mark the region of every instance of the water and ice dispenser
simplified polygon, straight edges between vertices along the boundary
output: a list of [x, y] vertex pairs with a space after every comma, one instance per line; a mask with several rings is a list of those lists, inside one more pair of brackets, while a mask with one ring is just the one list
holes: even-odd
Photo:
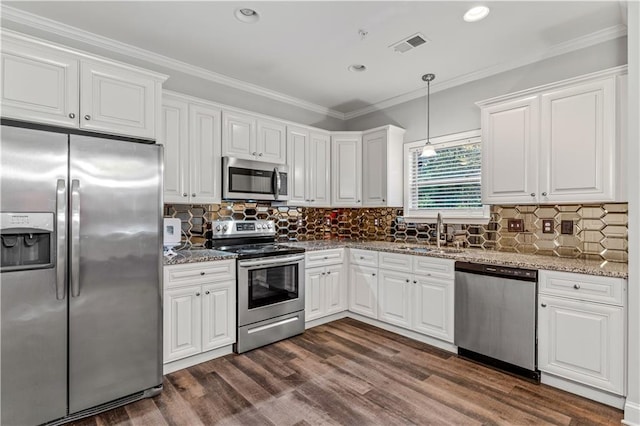
[[1, 266], [3, 272], [52, 267], [54, 262], [54, 213], [28, 212], [14, 212], [12, 213], [0, 213], [0, 236]]

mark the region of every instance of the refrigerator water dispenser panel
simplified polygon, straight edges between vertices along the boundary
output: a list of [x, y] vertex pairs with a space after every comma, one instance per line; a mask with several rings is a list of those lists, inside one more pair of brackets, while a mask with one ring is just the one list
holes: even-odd
[[0, 252], [2, 272], [6, 272], [53, 267], [53, 245], [54, 217], [53, 213], [0, 213]]

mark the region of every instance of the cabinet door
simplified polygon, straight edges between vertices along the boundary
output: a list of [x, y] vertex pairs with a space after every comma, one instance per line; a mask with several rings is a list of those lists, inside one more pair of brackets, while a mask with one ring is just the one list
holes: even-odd
[[310, 205], [318, 207], [328, 207], [332, 204], [330, 195], [331, 189], [331, 152], [330, 139], [329, 135], [316, 133], [311, 133], [308, 145], [308, 181]]
[[202, 333], [201, 326], [202, 322], [201, 307], [201, 286], [192, 286], [179, 289], [165, 291], [163, 312], [164, 318], [164, 363], [176, 360], [200, 353], [202, 349]]
[[72, 56], [50, 49], [11, 39], [3, 35], [1, 58], [2, 62], [1, 85], [0, 89], [2, 108], [2, 116], [32, 122], [71, 127], [77, 127], [79, 122], [78, 61]]
[[252, 116], [231, 112], [223, 111], [222, 156], [230, 156], [252, 160], [255, 160], [257, 155], [256, 146], [256, 119]]
[[289, 167], [288, 180], [289, 197], [288, 205], [305, 206], [309, 204], [309, 200], [308, 175], [310, 171], [307, 165], [307, 150], [309, 135], [305, 129], [294, 128], [290, 127], [287, 132], [287, 140]]
[[607, 79], [559, 90], [542, 95], [541, 117], [541, 155], [540, 159], [541, 181], [541, 202], [564, 202], [613, 201], [615, 197], [614, 167], [616, 142], [615, 117], [615, 81], [613, 76]]
[[376, 132], [363, 135], [362, 149], [363, 153], [363, 176], [362, 180], [363, 196], [363, 206], [386, 206], [387, 190], [387, 130], [381, 130]]
[[188, 117], [188, 103], [165, 96], [163, 103], [161, 116], [162, 120], [161, 131], [159, 143], [164, 144], [164, 201], [168, 203], [184, 203], [189, 202], [188, 193], [189, 162]]
[[344, 272], [343, 265], [340, 264], [326, 267], [325, 285], [326, 303], [326, 314], [332, 314], [342, 312], [348, 310], [348, 291], [346, 283], [344, 279]]
[[377, 272], [376, 268], [365, 267], [357, 265], [350, 265], [349, 282], [350, 287], [349, 296], [349, 310], [368, 317], [377, 318], [378, 283]]
[[305, 272], [305, 321], [310, 321], [321, 317], [326, 314], [326, 310], [324, 300], [325, 286], [324, 282], [326, 273], [323, 267], [319, 267], [317, 268], [308, 268]]
[[287, 152], [286, 127], [284, 124], [273, 121], [257, 119], [257, 143], [256, 148], [257, 156], [256, 160], [280, 164], [285, 164], [287, 161]]
[[415, 292], [413, 296], [414, 303], [413, 310], [413, 329], [418, 332], [449, 342], [453, 343], [454, 339], [454, 281], [450, 280], [436, 279], [432, 278], [426, 279], [416, 275], [414, 285]]
[[189, 135], [190, 157], [189, 163], [190, 167], [189, 174], [190, 190], [189, 194], [191, 203], [205, 204], [220, 203], [221, 197], [221, 126], [221, 110], [209, 106], [189, 105]]
[[624, 394], [625, 337], [624, 318], [624, 309], [619, 307], [540, 295], [538, 310], [538, 367], [542, 371], [582, 383], [620, 395]]
[[407, 328], [411, 328], [411, 302], [412, 274], [380, 269], [379, 277], [379, 291], [380, 309], [378, 315], [378, 319], [388, 323]]
[[344, 207], [357, 206], [362, 205], [361, 194], [362, 147], [361, 136], [357, 135], [337, 135], [332, 137], [332, 206]]
[[202, 304], [202, 350], [205, 351], [228, 345], [235, 343], [236, 337], [236, 285], [235, 281], [227, 281], [214, 284], [203, 285]]
[[482, 112], [482, 201], [487, 204], [492, 203], [512, 204], [517, 203], [535, 203], [538, 198], [538, 162], [537, 158], [539, 137], [538, 128], [538, 96], [532, 96], [527, 98], [484, 108]]
[[156, 81], [140, 73], [119, 66], [90, 61], [81, 61], [80, 107], [80, 128], [108, 133], [119, 134], [142, 138], [155, 139], [155, 117], [157, 96], [156, 89]]

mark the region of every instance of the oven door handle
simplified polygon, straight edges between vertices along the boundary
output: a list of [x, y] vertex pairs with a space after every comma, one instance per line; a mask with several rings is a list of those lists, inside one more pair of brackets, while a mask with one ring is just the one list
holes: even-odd
[[301, 255], [299, 256], [293, 256], [285, 258], [280, 258], [272, 260], [268, 260], [262, 259], [255, 261], [246, 260], [242, 260], [238, 261], [238, 266], [243, 268], [264, 266], [268, 266], [285, 265], [304, 260], [305, 256]]

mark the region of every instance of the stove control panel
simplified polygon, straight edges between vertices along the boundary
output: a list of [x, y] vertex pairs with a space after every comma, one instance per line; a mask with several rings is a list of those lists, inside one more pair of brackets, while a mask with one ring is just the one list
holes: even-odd
[[226, 221], [211, 221], [211, 238], [215, 239], [220, 238], [240, 237], [261, 236], [274, 236], [276, 233], [274, 221], [268, 220], [235, 221], [230, 220]]

